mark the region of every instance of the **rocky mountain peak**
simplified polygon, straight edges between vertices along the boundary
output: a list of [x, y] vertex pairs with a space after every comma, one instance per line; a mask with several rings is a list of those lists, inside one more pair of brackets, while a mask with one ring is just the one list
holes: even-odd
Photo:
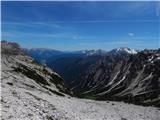
[[131, 54], [137, 54], [137, 51], [134, 49], [129, 48], [125, 47], [120, 47], [122, 48], [114, 49], [116, 52], [121, 52]]
[[15, 55], [24, 54], [24, 53], [20, 46], [19, 45], [19, 44], [13, 42], [1, 41], [1, 49], [2, 47], [1, 52], [3, 54]]

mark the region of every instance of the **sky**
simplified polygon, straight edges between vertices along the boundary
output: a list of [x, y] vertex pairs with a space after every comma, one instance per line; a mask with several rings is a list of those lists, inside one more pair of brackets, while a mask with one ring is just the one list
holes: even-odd
[[48, 48], [60, 50], [66, 50], [71, 51], [89, 49], [97, 49], [110, 50], [114, 48], [127, 47], [137, 49], [153, 49], [160, 48], [160, 2], [153, 1], [129, 2], [130, 1], [122, 2], [115, 2], [111, 1], [99, 2], [92, 1], [88, 2], [80, 1], [82, 2], [67, 2], [63, 1], [59, 2], [54, 1], [46, 2], [43, 1], [39, 2], [28, 1], [28, 2], [21, 1], [17, 2], [6, 1], [1, 3], [2, 29], [2, 33], [1, 40], [5, 40], [19, 43], [22, 47], [27, 48]]

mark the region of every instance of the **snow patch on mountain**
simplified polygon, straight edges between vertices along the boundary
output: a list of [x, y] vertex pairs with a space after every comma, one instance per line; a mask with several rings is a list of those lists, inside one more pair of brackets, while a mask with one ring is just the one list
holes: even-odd
[[118, 47], [117, 52], [125, 52], [129, 54], [137, 54], [137, 51], [133, 49], [129, 48], [119, 48]]

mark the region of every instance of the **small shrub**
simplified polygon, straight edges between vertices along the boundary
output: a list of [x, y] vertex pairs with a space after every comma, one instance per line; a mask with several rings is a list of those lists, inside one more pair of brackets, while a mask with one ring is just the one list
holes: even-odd
[[89, 95], [87, 96], [82, 97], [86, 99], [96, 100], [96, 96]]
[[13, 83], [7, 82], [6, 84], [13, 86]]
[[121, 118], [121, 120], [128, 120], [125, 118]]
[[47, 115], [46, 118], [48, 120], [54, 120], [52, 117]]

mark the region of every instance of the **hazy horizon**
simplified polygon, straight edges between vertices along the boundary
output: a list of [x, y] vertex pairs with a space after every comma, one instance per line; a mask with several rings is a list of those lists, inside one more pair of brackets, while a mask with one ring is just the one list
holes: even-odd
[[18, 42], [5, 40], [0, 40], [3, 41], [16, 43], [20, 45], [22, 49], [29, 49], [27, 50], [36, 49], [40, 49], [49, 50], [53, 50], [63, 52], [75, 52], [89, 50], [99, 50], [106, 51], [106, 52], [110, 51], [114, 49], [127, 48], [132, 49], [138, 51], [142, 51], [146, 49], [149, 50], [155, 50], [160, 49], [160, 47], [151, 49], [152, 48], [148, 49], [146, 48], [142, 49], [138, 49], [126, 47], [117, 47], [110, 49], [107, 50], [99, 48], [97, 49], [84, 49], [70, 50], [66, 50], [58, 49], [43, 47], [29, 47], [31, 48], [24, 47], [20, 44]]
[[160, 38], [159, 36], [160, 32], [159, 27], [160, 21], [159, 17], [160, 13], [160, 2], [156, 1], [152, 2], [144, 1], [146, 2], [111, 2], [107, 1], [103, 2], [61, 2], [34, 2], [30, 1], [26, 2], [8, 2], [2, 1], [2, 35], [1, 39], [13, 42], [17, 42], [24, 48], [46, 48], [65, 51], [70, 51], [98, 49], [106, 50], [107, 51], [115, 48], [126, 47], [139, 50], [148, 49], [155, 49], [159, 48], [160, 44]]

